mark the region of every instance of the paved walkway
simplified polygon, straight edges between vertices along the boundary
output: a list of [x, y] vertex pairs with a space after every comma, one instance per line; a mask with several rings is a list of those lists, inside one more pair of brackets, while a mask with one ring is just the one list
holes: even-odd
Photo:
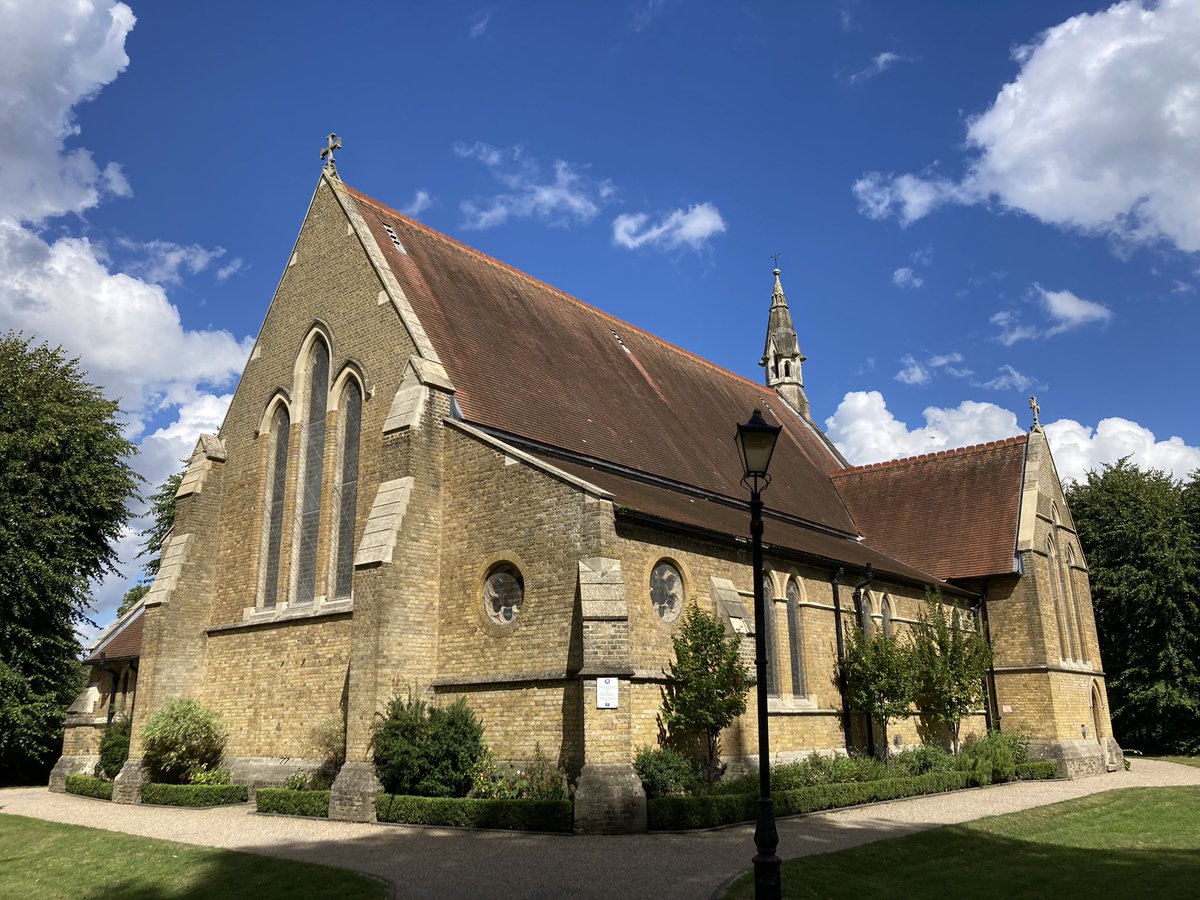
[[[198, 810], [120, 805], [49, 792], [44, 788], [0, 789], [0, 812], [349, 868], [385, 879], [399, 898], [638, 898], [703, 900], [712, 896], [734, 875], [749, 868], [753, 853], [752, 824], [705, 832], [627, 836], [557, 836], [402, 826], [368, 825], [257, 815], [247, 806]], [[1134, 760], [1132, 771], [1065, 782], [1027, 782], [911, 799], [780, 820], [780, 852], [784, 859], [814, 854], [1124, 787], [1200, 785], [1200, 768], [1150, 760]]]

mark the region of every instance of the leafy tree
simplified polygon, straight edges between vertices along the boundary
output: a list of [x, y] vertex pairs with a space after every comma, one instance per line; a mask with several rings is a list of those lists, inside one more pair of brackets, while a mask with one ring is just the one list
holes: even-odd
[[964, 622], [957, 607], [948, 617], [942, 604], [940, 589], [935, 592], [926, 591], [925, 606], [915, 632], [911, 651], [915, 693], [915, 697], [923, 718], [946, 726], [950, 732], [953, 753], [958, 753], [961, 720], [979, 708], [985, 699], [983, 681], [991, 660], [990, 650], [983, 636]]
[[151, 582], [139, 582], [127, 590], [123, 597], [121, 602], [116, 611], [116, 616], [118, 619], [131, 609], [140, 600], [149, 592], [151, 586]]
[[1067, 497], [1089, 567], [1097, 630], [1106, 672], [1114, 728], [1120, 738], [1141, 749], [1191, 753], [1200, 751], [1200, 605], [1200, 534], [1196, 530], [1199, 485], [1194, 475], [1186, 488], [1159, 470], [1143, 471], [1124, 459], [1088, 474], [1085, 482], [1067, 487]]
[[40, 780], [61, 748], [62, 717], [82, 684], [75, 627], [87, 622], [90, 582], [113, 570], [116, 557], [113, 546], [129, 516], [125, 505], [138, 481], [128, 462], [136, 448], [121, 435], [116, 404], [105, 399], [98, 388], [84, 380], [77, 361], [68, 359], [62, 349], [33, 345], [31, 340], [10, 332], [0, 338], [0, 780], [7, 781]]
[[163, 545], [173, 526], [176, 512], [175, 497], [187, 468], [171, 475], [149, 496], [151, 525], [140, 533], [145, 539], [138, 557], [149, 556], [144, 568], [149, 581], [153, 580], [159, 570]]
[[748, 691], [755, 683], [740, 659], [740, 637], [727, 636], [722, 622], [693, 604], [688, 609], [677, 633], [672, 639], [676, 656], [669, 669], [673, 680], [665, 693], [662, 706], [663, 720], [672, 736], [683, 733], [703, 736], [705, 743], [705, 775], [710, 784], [715, 776], [720, 732], [746, 711]]
[[876, 750], [881, 756], [887, 753], [888, 720], [907, 716], [913, 700], [915, 688], [911, 648], [880, 631], [868, 636], [861, 629], [853, 628], [845, 645], [844, 656], [839, 665], [839, 672], [844, 678], [850, 707], [866, 714], [871, 720], [881, 722], [882, 738]]

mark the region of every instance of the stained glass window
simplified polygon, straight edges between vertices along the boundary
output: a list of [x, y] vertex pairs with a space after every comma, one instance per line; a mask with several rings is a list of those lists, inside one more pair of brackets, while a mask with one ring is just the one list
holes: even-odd
[[262, 607], [275, 607], [277, 600], [284, 507], [290, 421], [287, 409], [282, 404], [277, 407], [270, 427], [268, 451], [266, 493], [264, 508], [265, 544]]
[[349, 380], [343, 390], [340, 405], [339, 455], [340, 461], [340, 475], [334, 497], [335, 531], [333, 542], [335, 552], [333, 597], [338, 598], [350, 597], [352, 589], [354, 548], [362, 397], [356, 382]]
[[523, 601], [524, 588], [522, 576], [516, 568], [509, 564], [502, 564], [492, 569], [485, 582], [483, 600], [485, 611], [489, 619], [497, 624], [509, 624], [516, 619]]
[[316, 340], [310, 350], [308, 366], [306, 419], [302, 431], [302, 470], [299, 482], [302, 486], [297, 507], [297, 527], [298, 546], [296, 558], [295, 604], [307, 604], [313, 601], [315, 592], [325, 441], [325, 423], [328, 397], [329, 351], [322, 341]]
[[653, 608], [660, 618], [669, 622], [677, 618], [684, 604], [684, 595], [682, 578], [675, 566], [664, 561], [657, 564], [652, 571], [650, 591]]

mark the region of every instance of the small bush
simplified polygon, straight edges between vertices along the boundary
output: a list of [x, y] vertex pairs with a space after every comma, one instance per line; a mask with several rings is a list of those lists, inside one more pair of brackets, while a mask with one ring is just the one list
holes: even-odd
[[379, 779], [388, 793], [433, 797], [465, 797], [472, 785], [471, 775], [484, 751], [483, 730], [470, 708], [461, 698], [444, 709], [410, 697], [391, 700], [385, 715], [373, 728], [374, 760]]
[[345, 719], [341, 716], [335, 716], [323, 721], [313, 728], [310, 734], [313, 747], [321, 761], [320, 765], [308, 777], [307, 788], [314, 790], [328, 790], [332, 785], [345, 760], [346, 738]]
[[[967, 786], [968, 776], [962, 772], [953, 771], [932, 773], [920, 776], [838, 784], [816, 785], [773, 793], [776, 816], [787, 816], [860, 804], [960, 789]], [[712, 827], [754, 820], [757, 812], [757, 796], [753, 794], [710, 794], [701, 796], [660, 798], [648, 802], [648, 822], [651, 830], [677, 830]]]
[[244, 785], [230, 785], [218, 786], [187, 784], [168, 784], [151, 782], [143, 785], [141, 789], [141, 799], [144, 804], [186, 807], [205, 807], [248, 802], [248, 788]]
[[1015, 777], [1016, 768], [1009, 740], [997, 732], [993, 732], [980, 739], [967, 739], [959, 758], [959, 768], [967, 773], [972, 783], [981, 786], [1010, 781]]
[[255, 794], [257, 812], [327, 818], [329, 808], [330, 790], [298, 790], [283, 788], [259, 788]]
[[292, 791], [304, 791], [309, 789], [310, 773], [306, 771], [298, 771], [287, 777], [283, 783], [282, 789]]
[[873, 781], [886, 777], [888, 773], [883, 764], [873, 757], [865, 756], [822, 755], [814, 752], [804, 759], [776, 766], [772, 771], [772, 790], [789, 790], [815, 785]]
[[112, 800], [113, 783], [102, 778], [81, 774], [66, 775], [65, 789], [67, 793], [107, 800]]
[[189, 771], [187, 777], [189, 784], [196, 785], [221, 786], [232, 784], [232, 771], [225, 768], [218, 768], [210, 769], [202, 767], [198, 767]]
[[699, 787], [700, 782], [693, 764], [689, 758], [676, 750], [666, 747], [653, 748], [643, 747], [637, 752], [633, 764], [648, 798], [653, 798], [688, 795]]
[[122, 768], [128, 757], [131, 732], [131, 722], [126, 716], [118, 716], [108, 723], [102, 735], [100, 743], [100, 770], [110, 779], [115, 778]]
[[470, 773], [472, 782], [470, 796], [485, 799], [562, 800], [569, 798], [565, 774], [556, 764], [543, 754], [540, 744], [536, 744], [534, 759], [521, 766], [497, 764], [491, 752], [485, 750]]
[[377, 819], [382, 822], [530, 831], [569, 832], [573, 830], [572, 803], [568, 800], [513, 800], [466, 798], [433, 798], [384, 794], [376, 799]]
[[957, 760], [938, 745], [924, 745], [916, 748], [907, 749], [890, 757], [888, 764], [891, 775], [898, 777], [908, 777], [927, 774], [933, 772], [954, 771], [957, 767]]
[[152, 782], [167, 784], [181, 784], [186, 782], [189, 773], [197, 769], [218, 769], [223, 756], [227, 735], [216, 714], [191, 699], [179, 699], [170, 703], [151, 717], [143, 732], [144, 754]]
[[1043, 780], [1054, 779], [1058, 777], [1058, 767], [1056, 763], [1049, 761], [1034, 761], [1021, 763], [1016, 766], [1016, 777], [1021, 780]]

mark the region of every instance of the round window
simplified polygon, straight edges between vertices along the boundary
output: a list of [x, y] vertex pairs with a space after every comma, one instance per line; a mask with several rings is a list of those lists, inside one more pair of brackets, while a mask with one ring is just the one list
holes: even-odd
[[510, 624], [516, 619], [523, 601], [523, 580], [518, 570], [513, 565], [503, 564], [493, 569], [485, 581], [483, 600], [486, 613], [490, 620], [498, 624]]
[[683, 582], [679, 571], [670, 562], [661, 562], [654, 567], [651, 577], [651, 599], [653, 607], [658, 616], [665, 621], [672, 621], [677, 618], [684, 604]]

